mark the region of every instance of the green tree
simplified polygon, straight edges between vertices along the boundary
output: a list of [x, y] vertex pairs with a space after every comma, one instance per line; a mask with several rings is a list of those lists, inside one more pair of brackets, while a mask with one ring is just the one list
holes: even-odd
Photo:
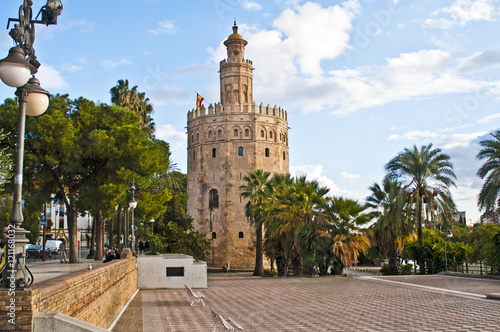
[[336, 274], [341, 274], [344, 267], [349, 267], [357, 263], [359, 255], [366, 252], [369, 242], [368, 237], [365, 235], [366, 229], [362, 228], [370, 219], [370, 215], [366, 213], [366, 206], [355, 200], [340, 196], [338, 197], [333, 197], [327, 209], [327, 213], [329, 217], [333, 222], [333, 229], [330, 233], [333, 239], [333, 252], [339, 258], [340, 266], [335, 267]]
[[378, 183], [374, 183], [369, 189], [373, 192], [367, 199], [367, 205], [375, 210], [372, 214], [376, 221], [372, 226], [373, 237], [377, 243], [373, 243], [383, 248], [389, 259], [389, 271], [391, 275], [400, 275], [402, 271], [401, 257], [404, 246], [404, 242], [410, 239], [414, 233], [414, 225], [405, 209], [406, 205], [406, 193], [399, 182], [385, 177], [381, 187]]
[[193, 257], [200, 260], [205, 260], [207, 252], [210, 250], [211, 244], [204, 235], [194, 230], [191, 217], [186, 212], [187, 201], [186, 197], [187, 193], [187, 175], [174, 171], [169, 175], [177, 185], [171, 189], [172, 197], [165, 205], [166, 209], [155, 219], [154, 226], [154, 233], [147, 234], [147, 239], [151, 242], [152, 250], [161, 253], [182, 253], [195, 256]]
[[481, 141], [480, 144], [482, 148], [476, 157], [480, 160], [486, 160], [478, 171], [477, 175], [485, 181], [478, 197], [478, 205], [481, 210], [494, 211], [500, 207], [500, 130], [495, 131], [497, 132], [491, 134], [492, 138]]
[[256, 237], [256, 254], [255, 267], [253, 275], [256, 276], [262, 276], [264, 272], [263, 257], [263, 225], [265, 221], [265, 215], [263, 206], [268, 199], [272, 190], [270, 190], [269, 182], [271, 174], [270, 172], [263, 171], [262, 169], [258, 169], [249, 172], [243, 179], [247, 184], [240, 187], [241, 196], [247, 200], [245, 207], [245, 212], [248, 219], [255, 229]]
[[4, 185], [12, 175], [12, 165], [13, 165], [11, 153], [9, 151], [9, 147], [4, 145], [3, 142], [6, 141], [7, 133], [5, 133], [4, 128], [0, 128], [0, 193], [4, 191]]
[[403, 256], [408, 259], [416, 260], [420, 260], [424, 262], [420, 267], [425, 267], [424, 272], [431, 274], [442, 272], [447, 267], [448, 270], [457, 271], [462, 262], [467, 262], [472, 252], [472, 248], [469, 244], [460, 242], [448, 242], [445, 247], [444, 239], [445, 237], [443, 232], [429, 229], [424, 229], [424, 240], [422, 246], [416, 241], [411, 241], [406, 243], [403, 252]]
[[326, 187], [320, 187], [317, 181], [310, 181], [306, 180], [306, 176], [301, 176], [296, 178], [293, 184], [287, 188], [283, 196], [277, 196], [280, 200], [276, 206], [277, 215], [280, 221], [280, 224], [274, 224], [270, 228], [276, 236], [278, 233], [285, 234], [291, 242], [291, 250], [288, 251], [289, 256], [288, 260], [292, 267], [294, 275], [302, 275], [304, 266], [303, 263], [303, 253], [301, 249], [299, 234], [302, 228], [312, 222], [315, 218], [319, 217], [326, 207], [326, 200], [325, 196], [330, 190]]
[[[452, 164], [448, 155], [442, 153], [440, 149], [432, 149], [433, 145], [430, 144], [419, 149], [415, 146], [411, 149], [406, 148], [386, 164], [385, 168], [389, 178], [400, 181], [408, 194], [409, 202], [413, 205], [416, 218], [418, 243], [423, 246], [423, 221], [433, 217], [439, 218], [443, 215], [443, 211], [455, 211], [456, 209], [451, 198], [449, 191], [450, 186], [455, 186], [454, 178], [456, 179]], [[435, 207], [437, 203], [442, 207], [440, 213], [435, 213]]]
[[492, 270], [499, 272], [500, 264], [500, 226], [490, 223], [473, 228], [469, 238], [469, 242], [472, 246], [471, 261], [484, 262], [492, 267]]
[[265, 221], [265, 234], [263, 246], [265, 254], [271, 261], [271, 267], [276, 263], [279, 277], [288, 275], [291, 264], [289, 261], [290, 253], [293, 246], [293, 242], [286, 233], [280, 232], [279, 227], [284, 223], [278, 212], [282, 202], [282, 197], [284, 197], [294, 182], [294, 178], [287, 174], [274, 173], [269, 183], [269, 187], [271, 188], [271, 192], [262, 208]]
[[152, 117], [153, 111], [153, 107], [148, 97], [147, 99], [144, 92], [138, 92], [138, 86], [136, 86], [129, 88], [129, 80], [119, 80], [116, 86], [110, 90], [111, 96], [111, 102], [116, 105], [124, 107], [135, 113], [139, 118], [142, 126], [147, 128], [150, 135], [154, 134], [155, 128], [155, 124]]

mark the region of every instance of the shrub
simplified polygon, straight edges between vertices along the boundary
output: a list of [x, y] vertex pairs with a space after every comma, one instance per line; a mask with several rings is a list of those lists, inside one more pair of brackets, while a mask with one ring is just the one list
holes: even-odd
[[405, 264], [407, 265], [402, 265], [402, 275], [410, 275], [412, 271], [413, 267], [413, 265], [411, 264]]
[[272, 271], [269, 269], [265, 269], [263, 275], [263, 277], [276, 277], [277, 275], [277, 271]]
[[381, 274], [384, 275], [390, 275], [390, 271], [389, 266], [388, 264], [383, 264], [380, 270]]

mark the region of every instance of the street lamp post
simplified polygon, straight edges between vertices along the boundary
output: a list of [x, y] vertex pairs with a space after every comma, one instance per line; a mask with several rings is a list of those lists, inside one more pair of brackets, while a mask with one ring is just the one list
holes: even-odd
[[135, 189], [134, 183], [131, 188], [132, 195], [132, 199], [129, 203], [129, 206], [131, 210], [131, 251], [135, 253], [135, 241], [134, 222], [134, 210], [137, 206], [137, 202], [134, 197], [135, 191], [136, 187]]
[[153, 218], [150, 220], [151, 224], [151, 229], [153, 236], [154, 234], [154, 225], [155, 219]]
[[25, 125], [26, 115], [33, 116], [41, 115], [48, 107], [50, 94], [40, 87], [40, 83], [33, 75], [37, 72], [40, 65], [36, 58], [33, 46], [35, 35], [35, 24], [43, 24], [48, 25], [57, 24], [57, 17], [62, 13], [62, 3], [58, 0], [48, 0], [46, 5], [40, 10], [42, 21], [32, 20], [32, 0], [24, 0], [20, 7], [18, 19], [9, 18], [7, 28], [9, 28], [11, 22], [17, 22], [9, 33], [17, 45], [9, 50], [9, 55], [4, 59], [0, 60], [0, 78], [6, 85], [18, 88], [15, 93], [18, 98], [19, 108], [14, 179], [13, 205], [8, 232], [9, 240], [13, 238], [13, 244], [9, 243], [7, 256], [8, 260], [8, 271], [2, 275], [1, 284], [8, 287], [23, 288], [32, 284], [33, 276], [25, 264], [25, 244], [29, 242], [25, 236], [28, 232], [21, 227], [23, 221], [22, 208], [22, 191]]

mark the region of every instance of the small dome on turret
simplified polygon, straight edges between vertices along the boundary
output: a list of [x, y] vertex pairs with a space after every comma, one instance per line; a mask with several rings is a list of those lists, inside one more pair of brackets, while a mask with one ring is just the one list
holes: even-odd
[[233, 28], [233, 32], [227, 39], [227, 40], [231, 40], [238, 39], [243, 40], [243, 37], [239, 34], [238, 33], [238, 25], [237, 27], [236, 22], [235, 20]]

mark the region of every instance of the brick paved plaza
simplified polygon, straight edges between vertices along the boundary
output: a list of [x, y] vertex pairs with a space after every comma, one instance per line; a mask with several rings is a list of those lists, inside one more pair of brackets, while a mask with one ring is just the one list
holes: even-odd
[[113, 331], [212, 331], [215, 325], [208, 307], [215, 308], [224, 318], [231, 317], [244, 327], [245, 331], [451, 331], [500, 331], [500, 301], [485, 298], [486, 293], [500, 293], [500, 280], [491, 280], [439, 275], [425, 276], [380, 277], [370, 276], [338, 277], [264, 278], [252, 277], [250, 273], [209, 274], [209, 288], [199, 290], [206, 298], [206, 307], [196, 304], [190, 307], [185, 290], [141, 290], [124, 313]]

